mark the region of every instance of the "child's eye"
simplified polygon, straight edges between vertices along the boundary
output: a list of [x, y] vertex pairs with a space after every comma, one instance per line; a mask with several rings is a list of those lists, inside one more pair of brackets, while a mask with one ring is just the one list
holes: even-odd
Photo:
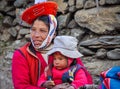
[[59, 58], [59, 60], [64, 60], [61, 58]]
[[53, 59], [56, 60], [56, 58]]

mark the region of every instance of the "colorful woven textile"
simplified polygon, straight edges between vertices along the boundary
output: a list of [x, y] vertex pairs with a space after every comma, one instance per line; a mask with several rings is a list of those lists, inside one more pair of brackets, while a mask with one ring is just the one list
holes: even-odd
[[115, 66], [111, 68], [106, 71], [102, 72], [100, 75], [100, 79], [102, 83], [101, 85], [101, 89], [120, 89], [120, 66]]

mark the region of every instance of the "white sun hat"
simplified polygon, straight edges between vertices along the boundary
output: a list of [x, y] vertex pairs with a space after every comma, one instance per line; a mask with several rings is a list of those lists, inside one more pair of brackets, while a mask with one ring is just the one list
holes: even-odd
[[82, 56], [83, 56], [77, 49], [77, 45], [78, 41], [75, 37], [69, 36], [56, 36], [55, 40], [54, 38], [54, 43], [53, 47], [50, 51], [49, 50], [47, 54], [50, 55], [56, 52], [60, 52], [62, 54], [67, 57], [74, 58], [78, 58]]

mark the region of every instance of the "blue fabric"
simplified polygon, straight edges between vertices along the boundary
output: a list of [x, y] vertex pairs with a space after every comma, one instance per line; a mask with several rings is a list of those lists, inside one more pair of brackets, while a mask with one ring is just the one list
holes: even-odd
[[102, 89], [120, 89], [120, 66], [115, 66], [113, 67], [108, 70], [101, 73], [100, 78], [100, 79], [102, 83], [101, 85]]
[[102, 84], [102, 89], [107, 89], [103, 83]]
[[74, 77], [76, 72], [81, 68], [82, 68], [82, 66], [78, 64], [75, 65], [71, 67], [70, 68], [69, 70], [62, 75], [62, 81], [63, 83], [67, 82], [72, 83], [70, 82], [74, 81]]
[[120, 89], [120, 79], [110, 79], [110, 89]]

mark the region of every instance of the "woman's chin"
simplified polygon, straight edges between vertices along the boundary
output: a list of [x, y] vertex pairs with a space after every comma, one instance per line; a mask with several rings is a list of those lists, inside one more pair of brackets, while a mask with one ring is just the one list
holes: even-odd
[[37, 49], [39, 49], [40, 45], [35, 45], [33, 46]]

